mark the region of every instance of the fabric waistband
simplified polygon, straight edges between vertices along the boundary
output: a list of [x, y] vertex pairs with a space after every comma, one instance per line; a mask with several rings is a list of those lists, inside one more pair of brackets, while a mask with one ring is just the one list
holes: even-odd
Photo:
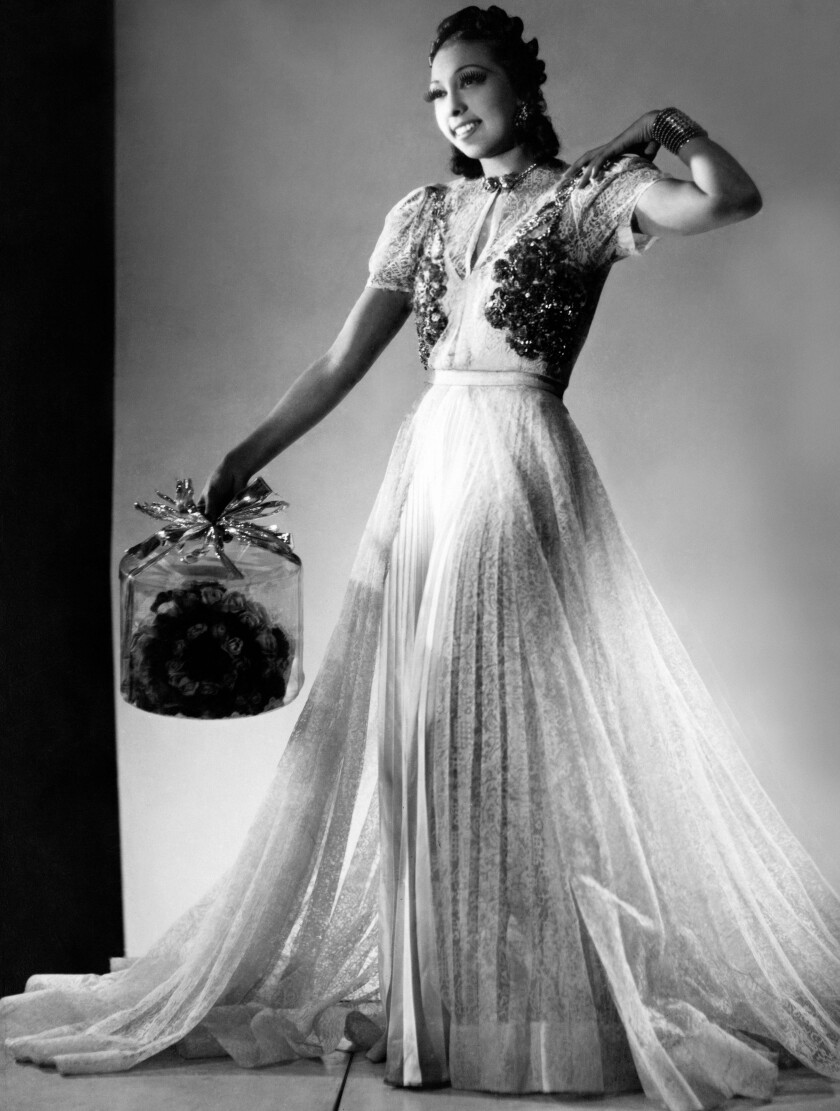
[[565, 388], [561, 383], [547, 375], [535, 372], [508, 370], [430, 370], [427, 374], [426, 380], [430, 385], [529, 388], [542, 390], [562, 399]]

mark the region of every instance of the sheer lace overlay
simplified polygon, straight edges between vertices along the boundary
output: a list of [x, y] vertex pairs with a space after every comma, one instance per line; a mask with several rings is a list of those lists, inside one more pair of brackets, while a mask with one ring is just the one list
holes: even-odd
[[[498, 195], [483, 190], [480, 181], [461, 180], [447, 187], [435, 185], [412, 191], [391, 210], [370, 261], [370, 285], [411, 293], [422, 363], [434, 369], [521, 369], [550, 373], [565, 385], [584, 342], [611, 264], [648, 246], [652, 240], [631, 231], [632, 212], [642, 191], [664, 175], [643, 159], [625, 158], [605, 172], [601, 180], [582, 190], [559, 186], [559, 171], [547, 166], [533, 173], [516, 190]], [[477, 235], [492, 211], [493, 234], [476, 259]]]
[[[660, 172], [628, 157], [590, 189], [557, 191], [557, 171], [544, 167], [509, 196], [483, 252], [470, 267], [487, 194], [470, 181], [416, 190], [392, 210], [372, 259], [371, 284], [425, 297], [423, 345], [433, 379], [403, 424], [358, 553], [344, 605], [323, 666], [242, 851], [232, 870], [135, 965], [104, 977], [39, 977], [3, 1004], [16, 1057], [53, 1062], [65, 1073], [122, 1070], [178, 1041], [187, 1053], [223, 1048], [245, 1067], [327, 1052], [340, 1043], [348, 1011], [366, 1009], [381, 1032], [389, 1081], [407, 1086], [450, 1080], [455, 1087], [501, 1091], [605, 1092], [639, 1086], [674, 1110], [714, 1107], [734, 1094], [767, 1098], [775, 1084], [774, 1041], [827, 1076], [840, 1077], [840, 902], [780, 817], [740, 753], [733, 727], [719, 713], [652, 591], [613, 512], [589, 454], [559, 396], [527, 386], [526, 374], [549, 376], [563, 390], [611, 263], [648, 245], [630, 229], [633, 205]], [[586, 294], [559, 307], [546, 288], [552, 266]], [[452, 383], [458, 370], [484, 370], [483, 385]], [[425, 264], [440, 268], [434, 290], [416, 288]], [[487, 317], [501, 284], [510, 294], [504, 313]], [[523, 308], [530, 283], [536, 289], [534, 315]], [[550, 352], [539, 345], [546, 327], [555, 330]]]

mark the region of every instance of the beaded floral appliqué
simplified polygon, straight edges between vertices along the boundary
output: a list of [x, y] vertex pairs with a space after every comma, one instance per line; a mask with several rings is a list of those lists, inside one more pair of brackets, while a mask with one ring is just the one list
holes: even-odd
[[420, 356], [423, 366], [427, 367], [431, 351], [447, 326], [448, 318], [441, 305], [447, 287], [442, 245], [442, 230], [441, 225], [443, 198], [442, 190], [435, 190], [432, 196], [433, 214], [429, 234], [421, 250], [416, 273], [412, 305], [419, 344]]
[[424, 369], [428, 363], [431, 350], [447, 326], [448, 319], [441, 306], [442, 299], [446, 291], [446, 275], [443, 263], [424, 255], [418, 266], [413, 305], [421, 359]]
[[539, 237], [521, 236], [507, 254], [495, 262], [492, 272], [494, 280], [499, 283], [486, 304], [485, 317], [492, 327], [505, 331], [509, 346], [521, 357], [544, 360], [548, 369], [560, 367], [575, 356], [581, 342], [581, 325], [591, 293], [591, 283], [580, 268], [563, 256], [561, 244], [549, 236], [548, 228]]

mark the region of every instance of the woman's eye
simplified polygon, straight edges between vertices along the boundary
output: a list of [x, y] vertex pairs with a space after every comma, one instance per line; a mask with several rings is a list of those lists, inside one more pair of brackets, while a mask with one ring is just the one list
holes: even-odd
[[460, 80], [461, 88], [470, 85], [483, 83], [486, 79], [486, 74], [481, 71], [467, 71], [461, 75]]
[[[476, 70], [474, 71], [465, 71], [458, 76], [458, 86], [462, 89], [471, 85], [476, 85], [484, 83], [488, 75], [482, 71]], [[447, 92], [441, 87], [429, 89], [424, 95], [423, 99], [428, 103], [445, 96]]]

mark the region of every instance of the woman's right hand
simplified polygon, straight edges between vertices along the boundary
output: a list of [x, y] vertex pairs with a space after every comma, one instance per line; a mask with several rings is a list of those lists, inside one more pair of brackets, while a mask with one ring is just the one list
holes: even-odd
[[233, 498], [247, 485], [250, 475], [226, 457], [208, 478], [196, 503], [200, 511], [211, 521], [215, 521]]

